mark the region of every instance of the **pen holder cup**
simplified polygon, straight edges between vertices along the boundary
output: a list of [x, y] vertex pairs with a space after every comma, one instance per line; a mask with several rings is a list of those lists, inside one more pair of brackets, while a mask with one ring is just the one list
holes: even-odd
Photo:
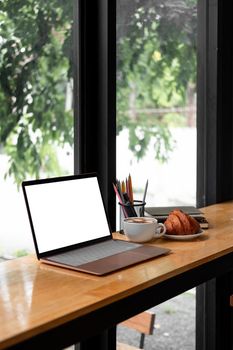
[[132, 205], [132, 203], [123, 204], [119, 203], [118, 203], [120, 207], [120, 216], [119, 214], [120, 222], [120, 229], [123, 229], [123, 219], [126, 217], [143, 217], [144, 215], [145, 208], [146, 202], [139, 200], [134, 200]]

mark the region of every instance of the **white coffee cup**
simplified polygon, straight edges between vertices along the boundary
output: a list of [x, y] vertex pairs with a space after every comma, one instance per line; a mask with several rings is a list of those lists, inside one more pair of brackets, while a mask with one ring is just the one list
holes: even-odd
[[160, 223], [158, 223], [157, 219], [150, 217], [128, 217], [123, 220], [123, 226], [124, 232], [127, 237], [130, 241], [137, 242], [146, 242], [151, 240], [154, 238], [158, 238], [162, 237], [165, 233], [166, 232], [166, 228], [164, 224]]

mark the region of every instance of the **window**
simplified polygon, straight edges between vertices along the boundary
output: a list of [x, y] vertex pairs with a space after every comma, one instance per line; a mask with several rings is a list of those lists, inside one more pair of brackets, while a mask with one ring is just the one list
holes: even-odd
[[147, 178], [149, 183], [147, 198], [147, 205], [157, 206], [176, 205], [195, 205], [196, 201], [196, 81], [197, 4], [197, 0], [169, 1], [152, 1], [146, 0], [137, 2], [118, 0], [117, 5], [117, 128], [118, 132], [117, 141], [117, 178], [124, 179], [131, 172], [137, 194], [137, 199], [141, 199]]
[[[197, 172], [196, 157], [197, 153], [196, 132], [196, 84], [197, 56], [197, 0], [169, 1], [155, 1], [145, 0], [136, 2], [121, 0], [117, 0], [117, 128], [118, 132], [117, 141], [117, 177], [123, 180], [130, 172], [132, 176], [136, 199], [142, 199], [146, 181], [149, 180], [146, 202], [148, 206], [161, 206], [196, 205], [196, 176]], [[192, 347], [195, 342], [195, 332], [194, 315], [190, 316], [190, 324], [193, 331], [188, 340], [188, 345]], [[191, 297], [189, 301], [194, 310], [195, 297]]]
[[31, 235], [22, 196], [20, 189], [21, 181], [29, 178], [46, 177], [69, 174], [73, 174], [73, 75], [72, 52], [73, 2], [46, 2], [38, 0], [31, 2], [26, 0], [17, 2], [12, 9], [12, 2], [7, 0], [1, 3], [0, 18], [1, 22], [0, 33], [0, 155], [0, 177], [1, 185], [0, 208], [1, 215], [0, 242], [0, 253], [13, 255], [22, 254], [32, 247]]

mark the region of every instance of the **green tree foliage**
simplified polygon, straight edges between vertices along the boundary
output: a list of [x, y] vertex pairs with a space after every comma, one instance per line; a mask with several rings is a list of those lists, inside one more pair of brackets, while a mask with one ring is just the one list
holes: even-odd
[[[73, 145], [73, 122], [72, 113], [65, 108], [66, 90], [67, 83], [72, 77], [71, 43], [72, 31], [72, 11], [73, 1], [55, 0], [13, 0], [0, 0], [0, 144], [9, 158], [8, 175], [13, 176], [18, 184], [27, 176], [38, 177], [42, 174], [52, 175], [61, 173], [55, 150], [65, 144]], [[185, 106], [187, 102], [187, 91], [190, 86], [195, 86], [196, 58], [196, 0], [138, 0], [132, 1], [118, 0], [118, 59], [117, 83], [118, 133], [124, 128], [128, 128], [130, 137], [129, 146], [138, 158], [143, 157], [151, 139], [155, 140], [155, 157], [162, 160], [166, 159], [172, 144], [167, 119], [175, 117], [174, 113], [169, 115], [159, 114], [157, 109]]]
[[59, 174], [59, 166], [54, 146], [60, 146], [66, 143], [73, 144], [73, 121], [71, 112], [65, 110], [66, 83], [72, 75], [70, 60], [70, 44], [72, 21], [72, 1], [54, 0], [49, 1], [41, 0], [15, 0], [13, 5], [11, 0], [0, 0], [0, 7], [0, 143], [4, 148], [4, 152], [9, 155], [9, 166], [8, 175], [12, 175], [18, 184], [27, 176], [38, 177], [42, 173], [49, 174]]
[[118, 25], [118, 59], [117, 64], [118, 68], [117, 81], [118, 133], [125, 127], [129, 128], [130, 148], [138, 158], [143, 157], [152, 138], [154, 140], [155, 152], [155, 158], [165, 161], [172, 147], [172, 142], [168, 122], [176, 114], [164, 115], [163, 110], [173, 107], [182, 107], [187, 105], [187, 92], [191, 85], [195, 87], [196, 71], [196, 26], [197, 20], [196, 1], [190, 0], [163, 1], [159, 0], [139, 0], [131, 3], [121, 0], [118, 3], [118, 15], [120, 19]]

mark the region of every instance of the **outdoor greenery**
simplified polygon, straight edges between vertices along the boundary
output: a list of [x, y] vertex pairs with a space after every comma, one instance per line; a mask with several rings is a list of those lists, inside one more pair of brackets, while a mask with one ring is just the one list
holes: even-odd
[[[9, 167], [7, 175], [12, 175], [18, 184], [26, 177], [39, 177], [42, 173], [48, 176], [61, 173], [56, 152], [57, 148], [66, 144], [73, 145], [73, 121], [72, 112], [66, 108], [66, 96], [67, 84], [72, 81], [72, 13], [73, 1], [55, 0], [15, 0], [13, 5], [11, 0], [0, 0], [0, 146], [9, 157]], [[118, 0], [117, 55], [117, 119], [118, 133], [126, 127], [129, 131], [129, 146], [138, 158], [143, 157], [152, 138], [154, 140], [155, 150], [155, 159], [166, 160], [172, 145], [168, 124], [173, 119], [182, 124], [187, 116], [171, 109], [186, 107], [190, 96], [195, 95], [196, 49], [196, 0], [178, 0], [174, 1], [142, 0], [129, 1]]]
[[125, 128], [129, 128], [130, 148], [139, 159], [145, 154], [150, 141], [153, 137], [155, 149], [155, 158], [165, 161], [173, 145], [169, 129], [169, 125], [172, 119], [176, 121], [176, 125], [187, 125], [187, 116], [185, 112], [177, 114], [176, 110], [180, 111], [194, 101], [195, 97], [196, 63], [196, 43], [197, 21], [196, 0], [178, 0], [174, 1], [140, 0], [133, 2], [118, 0], [118, 56], [117, 93], [118, 119], [118, 132]]
[[59, 174], [60, 170], [56, 153], [56, 145], [73, 144], [73, 120], [71, 112], [65, 110], [66, 86], [72, 75], [70, 60], [71, 54], [72, 2], [57, 0], [46, 1], [40, 0], [15, 0], [13, 5], [11, 0], [2, 0], [0, 4], [0, 130], [0, 142], [4, 151], [9, 157], [9, 166], [8, 175], [12, 175], [18, 184], [27, 176], [38, 177], [42, 173], [49, 175]]

